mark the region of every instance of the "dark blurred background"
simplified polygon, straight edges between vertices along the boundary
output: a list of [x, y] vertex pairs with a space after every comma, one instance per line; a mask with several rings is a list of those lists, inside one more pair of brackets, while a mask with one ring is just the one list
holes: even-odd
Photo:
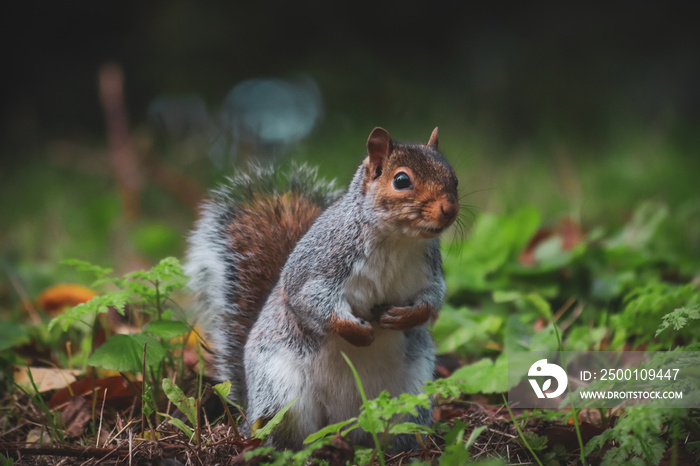
[[696, 125], [700, 117], [699, 5], [695, 2], [610, 1], [605, 4], [546, 2], [387, 2], [353, 2], [349, 4], [271, 1], [250, 2], [220, 1], [200, 2], [182, 1], [124, 2], [15, 2], [15, 12], [3, 18], [5, 95], [2, 107], [2, 139], [5, 146], [23, 147], [57, 137], [102, 136], [105, 131], [97, 90], [97, 69], [110, 60], [122, 66], [126, 76], [128, 110], [134, 123], [142, 121], [152, 100], [162, 94], [194, 93], [215, 109], [234, 84], [253, 77], [309, 75], [318, 81], [329, 109], [345, 113], [366, 112], [379, 123], [433, 100], [447, 100], [471, 122], [484, 123], [509, 140], [528, 138], [543, 126], [588, 141], [604, 138], [621, 118], [642, 125], [671, 124]]
[[[366, 137], [374, 126], [385, 126], [397, 139], [426, 141], [434, 125], [440, 127], [442, 148], [458, 169], [467, 200], [477, 210], [507, 211], [523, 204], [536, 204], [548, 222], [567, 214], [588, 225], [623, 223], [638, 200], [651, 199], [691, 213], [700, 202], [698, 125], [700, 121], [700, 4], [691, 1], [529, 2], [338, 2], [228, 1], [81, 1], [16, 3], [3, 17], [0, 32], [4, 44], [1, 137], [2, 252], [4, 264], [51, 263], [70, 256], [110, 263], [119, 253], [118, 242], [152, 261], [164, 254], [182, 255], [184, 236], [195, 216], [193, 207], [206, 190], [244, 161], [254, 157], [303, 160], [321, 165], [321, 172], [346, 183], [363, 154]], [[112, 118], [99, 77], [117, 82]], [[129, 147], [133, 173], [115, 166], [121, 143]]]

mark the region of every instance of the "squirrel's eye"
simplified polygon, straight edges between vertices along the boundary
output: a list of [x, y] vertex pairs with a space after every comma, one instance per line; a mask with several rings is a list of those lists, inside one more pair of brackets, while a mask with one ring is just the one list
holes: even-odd
[[393, 185], [394, 189], [399, 190], [404, 190], [410, 188], [412, 185], [411, 179], [407, 173], [403, 172], [398, 172], [393, 179]]

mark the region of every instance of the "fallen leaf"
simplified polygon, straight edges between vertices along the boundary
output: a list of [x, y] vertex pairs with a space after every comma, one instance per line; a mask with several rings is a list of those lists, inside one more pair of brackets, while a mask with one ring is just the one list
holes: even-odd
[[585, 239], [586, 234], [581, 225], [567, 217], [565, 217], [557, 223], [556, 229], [557, 235], [562, 239], [562, 249], [566, 251], [574, 249], [579, 243]]
[[539, 317], [535, 322], [533, 325], [533, 330], [536, 332], [543, 330], [547, 327], [547, 320], [542, 317]]
[[519, 260], [522, 265], [529, 266], [533, 266], [536, 264], [535, 251], [538, 245], [555, 234], [553, 228], [542, 228], [535, 233], [519, 256]]
[[76, 376], [80, 374], [81, 370], [73, 370], [52, 368], [28, 367], [16, 367], [14, 371], [14, 382], [33, 391], [33, 389], [28, 371], [30, 371], [33, 379], [40, 393], [43, 393], [52, 390], [63, 388], [76, 381]]
[[73, 396], [62, 414], [67, 433], [70, 438], [75, 438], [79, 437], [84, 433], [86, 425], [91, 419], [91, 409], [89, 404], [85, 399], [80, 396]]
[[24, 442], [31, 444], [31, 443], [50, 444], [51, 442], [50, 436], [44, 427], [37, 427], [32, 429], [28, 432]]
[[569, 251], [575, 248], [579, 243], [585, 239], [586, 233], [582, 226], [568, 217], [565, 217], [559, 221], [555, 227], [542, 228], [535, 233], [524, 248], [519, 257], [519, 262], [525, 266], [533, 266], [537, 264], [536, 254], [538, 247], [547, 240], [553, 237], [559, 237], [562, 251]]
[[58, 315], [65, 307], [72, 307], [89, 301], [98, 294], [95, 291], [83, 286], [75, 284], [57, 284], [46, 289], [38, 296], [38, 304], [50, 315]]
[[[61, 407], [70, 401], [73, 395], [80, 396], [84, 398], [91, 405], [95, 397], [98, 406], [101, 406], [104, 400], [110, 407], [120, 408], [128, 406], [132, 403], [135, 395], [128, 383], [122, 376], [112, 376], [96, 380], [88, 375], [80, 380], [72, 383], [69, 387], [65, 387], [53, 394], [47, 404], [52, 409]], [[96, 391], [96, 397], [92, 396]]]
[[149, 430], [145, 430], [145, 431], [138, 435], [138, 437], [148, 440], [156, 441], [161, 439], [162, 435], [160, 432], [154, 432]]

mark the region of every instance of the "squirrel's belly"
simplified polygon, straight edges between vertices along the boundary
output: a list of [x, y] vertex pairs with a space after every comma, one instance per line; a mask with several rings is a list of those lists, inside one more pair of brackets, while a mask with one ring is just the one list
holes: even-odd
[[377, 305], [384, 304], [399, 306], [409, 305], [420, 291], [430, 286], [432, 277], [422, 245], [414, 245], [412, 249], [408, 247], [397, 247], [393, 243], [387, 244], [382, 243], [369, 257], [356, 263], [350, 275], [344, 285], [344, 296], [357, 316], [367, 319], [371, 319], [370, 309]]
[[357, 385], [351, 370], [341, 354], [343, 351], [348, 357], [357, 371], [368, 399], [376, 398], [384, 389], [394, 397], [406, 391], [405, 382], [409, 377], [405, 353], [405, 336], [403, 332], [378, 329], [373, 343], [368, 347], [353, 346], [338, 336], [331, 335], [314, 357], [309, 367], [310, 374], [309, 381], [313, 384], [312, 395], [319, 406], [324, 412], [327, 424], [335, 423], [357, 416], [362, 402]]

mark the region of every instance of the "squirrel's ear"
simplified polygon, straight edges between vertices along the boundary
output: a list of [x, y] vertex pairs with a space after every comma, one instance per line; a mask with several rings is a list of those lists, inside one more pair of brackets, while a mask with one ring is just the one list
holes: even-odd
[[384, 164], [392, 149], [393, 144], [389, 134], [386, 130], [380, 127], [376, 127], [371, 133], [368, 139], [367, 144], [369, 159], [369, 166], [371, 177], [374, 179], [381, 175]]
[[429, 140], [427, 144], [427, 146], [431, 147], [435, 149], [438, 149], [438, 144], [439, 140], [438, 135], [438, 127], [435, 127], [435, 128], [432, 132]]

